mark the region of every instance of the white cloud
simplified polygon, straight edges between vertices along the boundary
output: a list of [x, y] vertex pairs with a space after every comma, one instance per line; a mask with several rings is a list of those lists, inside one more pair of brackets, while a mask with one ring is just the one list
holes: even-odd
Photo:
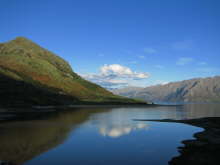
[[92, 74], [80, 75], [83, 77], [88, 80], [98, 84], [104, 87], [110, 88], [115, 87], [130, 85], [128, 84], [132, 81], [137, 81], [145, 79], [149, 77], [150, 76], [149, 73], [143, 72], [137, 72], [133, 71], [129, 68], [128, 67], [117, 64], [113, 64], [109, 65], [105, 65], [100, 68], [100, 73], [98, 74]]
[[122, 66], [122, 65], [117, 64], [114, 64], [110, 65], [104, 65], [104, 66], [100, 68], [101, 74], [106, 75], [112, 74], [121, 75], [131, 75], [133, 73], [130, 68]]
[[102, 86], [108, 88], [112, 88], [124, 86], [128, 86], [129, 84], [129, 82], [125, 79], [115, 79], [113, 75], [112, 77], [110, 76], [106, 76], [99, 74], [81, 74], [82, 77], [86, 79]]
[[182, 57], [178, 59], [176, 63], [176, 65], [183, 66], [188, 64], [192, 62], [193, 62], [193, 58], [186, 57]]
[[146, 47], [148, 48], [144, 48], [144, 52], [148, 54], [153, 54], [157, 53], [157, 50], [152, 48]]
[[130, 68], [117, 64], [112, 64], [110, 65], [105, 65], [100, 68], [101, 75], [106, 76], [114, 77], [129, 78], [139, 78], [141, 79], [150, 77], [148, 73], [140, 72], [133, 72]]

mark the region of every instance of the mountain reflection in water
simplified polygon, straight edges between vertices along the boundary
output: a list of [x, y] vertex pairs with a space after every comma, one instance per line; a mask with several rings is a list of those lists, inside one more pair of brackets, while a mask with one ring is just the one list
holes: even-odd
[[9, 161], [19, 165], [31, 159], [36, 156], [53, 148], [60, 144], [62, 144], [68, 136], [70, 132], [74, 130], [80, 124], [88, 119], [90, 115], [99, 111], [100, 110], [94, 109], [90, 110], [74, 109], [76, 110], [65, 112], [57, 112], [44, 117], [42, 120], [19, 121], [11, 122], [1, 123], [0, 128], [1, 135], [0, 136], [0, 160]]

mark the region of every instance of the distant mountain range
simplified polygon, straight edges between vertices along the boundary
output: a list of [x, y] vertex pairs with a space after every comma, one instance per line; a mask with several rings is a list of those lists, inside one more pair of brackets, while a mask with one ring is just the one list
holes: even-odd
[[35, 105], [54, 105], [81, 104], [124, 104], [143, 103], [143, 102], [127, 98], [121, 96], [117, 96], [101, 87], [82, 78], [73, 71], [67, 62], [58, 56], [27, 39], [23, 37], [19, 37], [6, 43], [0, 43], [0, 93], [1, 97], [0, 102], [0, 106], [12, 106]]
[[215, 77], [203, 78], [199, 78], [177, 82], [167, 83], [169, 84], [163, 85], [157, 85], [144, 88], [131, 87], [120, 89], [116, 89], [111, 91], [115, 94], [132, 98], [137, 98], [150, 101], [157, 102], [220, 102], [220, 76]]

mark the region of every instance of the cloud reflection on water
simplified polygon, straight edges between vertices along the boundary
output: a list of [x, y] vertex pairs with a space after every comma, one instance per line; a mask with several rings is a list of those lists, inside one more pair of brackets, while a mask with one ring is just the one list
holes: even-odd
[[109, 126], [105, 125], [107, 126], [101, 126], [103, 127], [99, 128], [99, 133], [103, 136], [107, 136], [112, 138], [116, 138], [126, 135], [130, 134], [132, 131], [139, 130], [147, 130], [149, 127], [149, 125], [145, 123], [134, 123], [136, 124], [128, 125], [119, 125]]

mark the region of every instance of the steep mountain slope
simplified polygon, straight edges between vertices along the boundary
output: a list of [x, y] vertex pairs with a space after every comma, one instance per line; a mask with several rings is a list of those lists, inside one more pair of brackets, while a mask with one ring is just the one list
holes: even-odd
[[200, 78], [171, 83], [164, 85], [158, 85], [136, 90], [131, 89], [127, 89], [125, 93], [123, 90], [112, 91], [114, 92], [112, 93], [116, 93], [120, 95], [129, 97], [134, 98], [140, 98], [146, 100], [156, 101], [163, 102], [220, 102], [220, 76], [215, 76], [217, 77], [205, 78]]
[[14, 40], [0, 44], [0, 87], [1, 91], [0, 92], [1, 96], [4, 96], [4, 99], [0, 100], [0, 105], [5, 104], [44, 104], [44, 105], [51, 104], [61, 104], [81, 102], [94, 102], [98, 103], [103, 102], [129, 103], [138, 102], [138, 101], [117, 96], [97, 85], [83, 79], [80, 76], [73, 72], [69, 64], [61, 58], [27, 39], [22, 37], [19, 37]]

